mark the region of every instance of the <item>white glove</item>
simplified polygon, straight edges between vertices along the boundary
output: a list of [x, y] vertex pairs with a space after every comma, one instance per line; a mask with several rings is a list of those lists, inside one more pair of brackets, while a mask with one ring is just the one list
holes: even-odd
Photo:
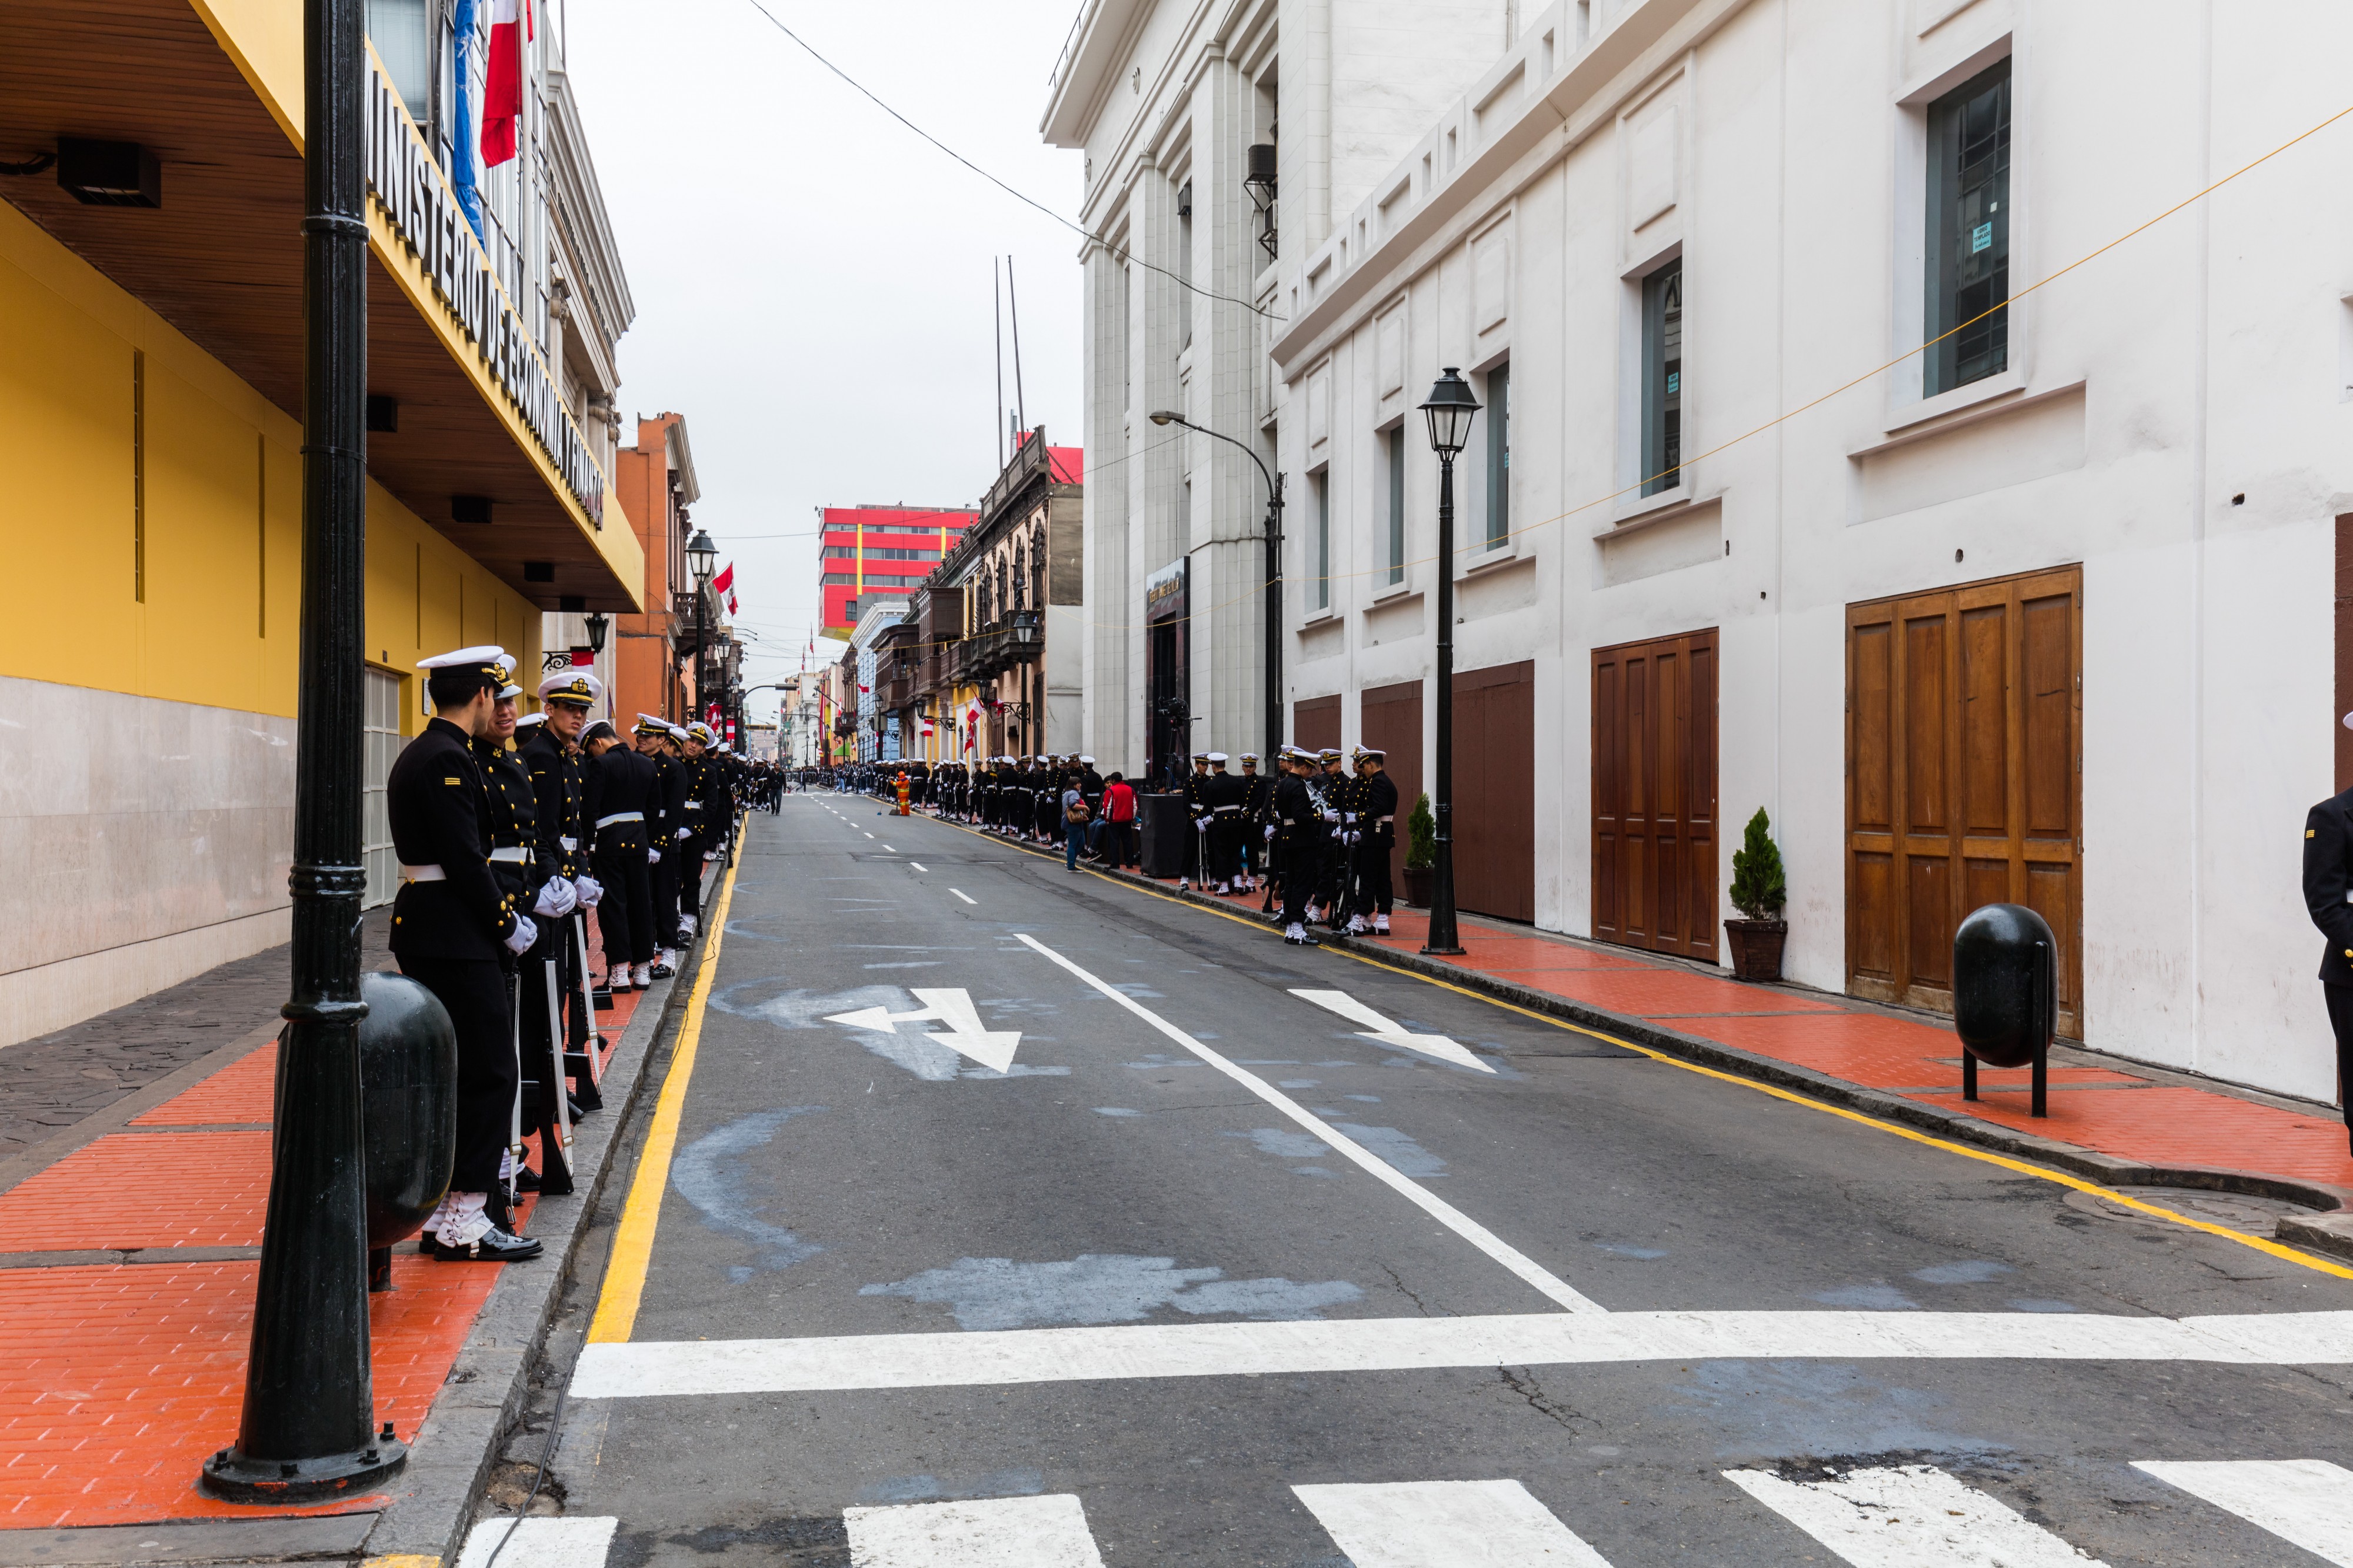
[[648, 849], [649, 864], [659, 864], [661, 858], [661, 852], [657, 849]]
[[504, 939], [504, 945], [512, 952], [520, 955], [528, 951], [537, 941], [537, 927], [529, 918], [517, 915], [512, 931]]
[[533, 910], [537, 915], [559, 918], [570, 912], [578, 900], [570, 883], [558, 875], [551, 879], [542, 887]]
[[1271, 842], [1275, 837], [1277, 830], [1274, 826], [1269, 825], [1264, 829], [1264, 837], [1268, 842]]
[[1361, 835], [1358, 831], [1351, 830], [1345, 835], [1346, 843], [1352, 847], [1357, 845], [1361, 838]]
[[1337, 823], [1340, 819], [1339, 814], [1333, 809], [1325, 808], [1321, 815], [1327, 823]]
[[1207, 817], [1199, 817], [1196, 819], [1197, 832], [1206, 833], [1209, 830], [1210, 819]]
[[681, 826], [676, 833], [676, 839], [682, 842], [691, 837], [691, 829]]
[[579, 908], [593, 908], [600, 901], [603, 890], [601, 884], [592, 878], [585, 875], [574, 879], [573, 884]]

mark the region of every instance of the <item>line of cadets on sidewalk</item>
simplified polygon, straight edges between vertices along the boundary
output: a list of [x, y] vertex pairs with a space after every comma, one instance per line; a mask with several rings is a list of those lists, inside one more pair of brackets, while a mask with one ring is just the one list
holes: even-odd
[[[1184, 853], [1179, 886], [1232, 898], [1264, 891], [1262, 913], [1284, 928], [1286, 942], [1314, 946], [1306, 928], [1317, 923], [1351, 933], [1387, 933], [1393, 903], [1391, 868], [1398, 796], [1380, 749], [1358, 746], [1353, 755], [1353, 773], [1344, 771], [1342, 752], [1285, 746], [1277, 758], [1278, 778], [1260, 775], [1256, 753], [1242, 753], [1238, 775], [1223, 752], [1198, 752], [1181, 791], [1192, 829]], [[1063, 843], [1070, 866], [1083, 858], [1119, 868], [1138, 864], [1135, 789], [1119, 773], [1101, 776], [1092, 756], [996, 757], [982, 764], [879, 763], [855, 775], [868, 792], [891, 800], [904, 777], [912, 802], [946, 818], [1039, 845]], [[1084, 814], [1074, 817], [1068, 800], [1075, 793]]]
[[[479, 646], [421, 661], [433, 716], [396, 760], [386, 784], [388, 823], [402, 871], [389, 942], [402, 973], [426, 985], [449, 1013], [458, 1044], [456, 1154], [448, 1194], [426, 1226], [420, 1251], [443, 1260], [508, 1262], [540, 1256], [540, 1243], [522, 1235], [512, 1207], [519, 1194], [573, 1190], [565, 1152], [572, 1121], [600, 1108], [585, 911], [594, 909], [608, 972], [597, 986], [623, 993], [667, 976], [697, 927], [704, 864], [723, 860], [740, 806], [778, 782], [775, 770], [734, 757], [704, 724], [682, 727], [640, 713], [628, 747], [609, 721], [586, 721], [602, 687], [586, 672], [561, 671], [540, 684], [541, 714], [518, 715], [521, 689], [503, 648]], [[525, 1132], [539, 1131], [542, 1171], [524, 1165]]]

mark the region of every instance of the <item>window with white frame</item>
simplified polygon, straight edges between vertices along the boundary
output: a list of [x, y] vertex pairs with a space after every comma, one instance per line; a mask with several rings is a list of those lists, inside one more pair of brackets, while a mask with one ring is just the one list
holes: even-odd
[[1314, 521], [1310, 542], [1312, 580], [1308, 586], [1308, 604], [1311, 609], [1321, 611], [1330, 606], [1330, 523], [1328, 471], [1319, 471], [1309, 476]]
[[1510, 542], [1510, 373], [1508, 360], [1493, 367], [1486, 374], [1486, 395], [1485, 549], [1499, 549]]
[[2011, 130], [2011, 65], [2006, 58], [1930, 103], [1927, 111], [1926, 265], [1923, 395], [1932, 397], [2007, 369], [2008, 274], [2011, 210], [2009, 192]]
[[1680, 257], [1645, 278], [1642, 289], [1641, 495], [1648, 496], [1674, 488], [1681, 483], [1683, 366], [1683, 268]]

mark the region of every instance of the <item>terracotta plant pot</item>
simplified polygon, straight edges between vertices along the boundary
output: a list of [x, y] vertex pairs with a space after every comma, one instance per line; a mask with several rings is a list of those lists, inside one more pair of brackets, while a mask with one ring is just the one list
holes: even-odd
[[1787, 920], [1766, 920], [1726, 919], [1724, 923], [1731, 951], [1736, 976], [1744, 981], [1776, 982], [1781, 978], [1781, 963], [1788, 930]]
[[1407, 866], [1403, 870], [1406, 903], [1416, 908], [1428, 908], [1432, 900], [1433, 868]]

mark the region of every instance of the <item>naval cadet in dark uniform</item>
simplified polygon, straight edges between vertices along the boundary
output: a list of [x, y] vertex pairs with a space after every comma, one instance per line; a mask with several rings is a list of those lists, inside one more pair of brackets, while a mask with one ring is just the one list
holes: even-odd
[[1399, 799], [1397, 784], [1385, 772], [1385, 751], [1359, 745], [1354, 753], [1358, 792], [1356, 800], [1357, 837], [1353, 847], [1355, 860], [1348, 932], [1355, 934], [1368, 929], [1375, 934], [1388, 934], [1393, 903], [1391, 868], [1395, 841], [1395, 819]]
[[1208, 862], [1203, 872], [1203, 889], [1207, 892], [1214, 882], [1214, 890], [1220, 895], [1230, 895], [1239, 874], [1244, 790], [1240, 778], [1228, 772], [1228, 756], [1220, 751], [1208, 753], [1211, 772], [1203, 783], [1202, 799], [1209, 813]]
[[1319, 805], [1309, 790], [1307, 776], [1317, 767], [1315, 754], [1287, 746], [1280, 760], [1283, 774], [1276, 783], [1272, 805], [1274, 864], [1282, 887], [1282, 920], [1286, 942], [1297, 945], [1321, 945], [1306, 931], [1306, 902], [1314, 883], [1322, 843], [1328, 837]]
[[538, 689], [543, 721], [525, 730], [518, 751], [531, 776], [543, 844], [552, 844], [560, 873], [573, 886], [577, 902], [574, 912], [560, 921], [556, 948], [557, 982], [566, 1025], [567, 1068], [575, 1079], [574, 1101], [584, 1113], [600, 1110], [602, 1103], [587, 1053], [595, 1022], [586, 997], [586, 911], [599, 904], [604, 889], [589, 871], [584, 758], [578, 743], [589, 712], [603, 691], [600, 680], [589, 671], [565, 669], [543, 679]]
[[591, 760], [585, 771], [584, 816], [591, 835], [591, 867], [606, 892], [597, 906], [597, 926], [606, 963], [607, 988], [617, 994], [649, 985], [654, 934], [648, 856], [648, 813], [658, 779], [652, 762], [624, 746], [610, 722], [599, 721], [584, 731], [584, 748]]
[[394, 906], [390, 947], [403, 972], [433, 992], [451, 1018], [457, 1040], [456, 1141], [449, 1192], [428, 1222], [420, 1250], [443, 1260], [510, 1262], [540, 1256], [541, 1244], [499, 1228], [488, 1209], [511, 1139], [517, 1077], [508, 979], [513, 959], [532, 947], [538, 931], [491, 874], [488, 786], [469, 742], [491, 728], [496, 691], [504, 682], [503, 649], [480, 646], [420, 662], [434, 715], [395, 760], [386, 783], [386, 816], [403, 880]]
[[[2348, 1145], [2353, 1145], [2353, 787], [2313, 806], [2307, 814], [2304, 847], [2303, 889], [2310, 916], [2326, 939], [2318, 975], [2323, 984], [2327, 1014], [2336, 1041], [2339, 1100], [2348, 1124]], [[2343, 720], [2353, 730], [2353, 712]]]
[[724, 758], [714, 752], [715, 735], [707, 725], [699, 721], [686, 727], [684, 767], [687, 774], [686, 794], [681, 805], [687, 837], [680, 841], [680, 929], [690, 942], [698, 930], [702, 900], [702, 878], [706, 855], [717, 850], [732, 814]]

